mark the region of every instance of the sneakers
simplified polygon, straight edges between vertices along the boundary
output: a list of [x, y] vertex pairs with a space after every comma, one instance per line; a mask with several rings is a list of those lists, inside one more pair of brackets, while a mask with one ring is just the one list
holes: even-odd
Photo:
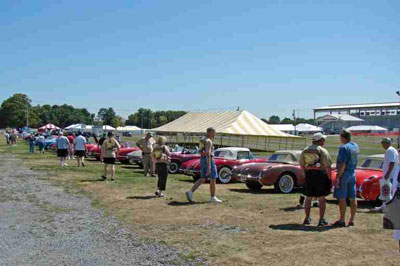
[[377, 207], [373, 210], [376, 212], [380, 212], [383, 213], [385, 211], [385, 207], [382, 205], [381, 207]]
[[310, 225], [311, 223], [311, 218], [310, 217], [306, 217], [303, 222], [303, 225]]
[[214, 196], [215, 197], [211, 197], [210, 199], [210, 203], [222, 203], [222, 200], [221, 200]]
[[318, 227], [323, 227], [328, 225], [328, 222], [323, 218], [319, 220]]
[[193, 192], [192, 191], [188, 191], [187, 193], [186, 191], [186, 196], [188, 201], [192, 203], [194, 203], [193, 196]]

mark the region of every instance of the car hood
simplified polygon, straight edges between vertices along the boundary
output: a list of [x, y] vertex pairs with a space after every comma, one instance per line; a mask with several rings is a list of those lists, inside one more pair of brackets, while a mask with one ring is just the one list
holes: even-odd
[[268, 162], [264, 163], [250, 163], [244, 164], [235, 168], [234, 170], [235, 174], [250, 175], [257, 175], [262, 171], [266, 171], [272, 168], [285, 166], [289, 164], [287, 164], [281, 163]]

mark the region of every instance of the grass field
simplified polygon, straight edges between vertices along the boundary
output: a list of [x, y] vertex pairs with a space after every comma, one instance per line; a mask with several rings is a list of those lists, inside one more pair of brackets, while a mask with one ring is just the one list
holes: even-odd
[[[246, 189], [245, 185], [240, 183], [217, 186], [217, 194], [225, 202], [220, 205], [209, 204], [208, 185], [203, 185], [195, 195], [197, 204], [187, 204], [184, 193], [192, 186], [192, 179], [181, 175], [169, 176], [166, 197], [161, 200], [153, 196], [157, 178], [144, 178], [140, 169], [127, 165], [117, 165], [116, 182], [100, 181], [99, 177], [102, 173], [102, 164], [96, 161], [89, 161], [86, 168], [77, 168], [74, 161], [69, 161], [69, 166], [61, 169], [54, 154], [29, 154], [27, 145], [22, 143], [15, 147], [5, 146], [3, 137], [0, 142], [0, 151], [18, 155], [32, 169], [49, 173], [46, 178], [71, 191], [78, 191], [86, 194], [93, 198], [94, 205], [105, 210], [107, 214], [115, 216], [132, 228], [141, 239], [158, 242], [181, 250], [187, 259], [205, 261], [213, 265], [319, 265], [400, 265], [400, 257], [397, 252], [397, 244], [391, 237], [392, 232], [382, 230], [382, 214], [374, 213], [369, 205], [361, 201], [356, 220], [356, 227], [341, 229], [306, 227], [300, 225], [304, 217], [303, 210], [296, 207], [299, 196], [299, 192], [288, 195], [274, 193], [272, 188], [266, 188], [260, 193], [255, 194]], [[364, 155], [382, 153], [378, 140], [368, 138], [360, 145]], [[337, 217], [337, 202], [330, 197], [327, 209], [327, 219], [333, 222]], [[331, 153], [336, 153], [339, 141], [330, 137], [326, 145]], [[313, 224], [317, 223], [317, 209], [313, 209]]]

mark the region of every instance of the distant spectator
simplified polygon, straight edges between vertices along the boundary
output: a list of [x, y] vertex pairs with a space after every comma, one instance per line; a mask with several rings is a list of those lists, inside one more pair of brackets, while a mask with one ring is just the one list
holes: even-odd
[[30, 153], [34, 153], [35, 143], [36, 143], [36, 139], [33, 133], [31, 133], [28, 138], [29, 147], [29, 151]]
[[66, 137], [66, 133], [63, 135], [61, 131], [59, 132], [59, 136], [56, 140], [56, 145], [57, 155], [60, 159], [60, 165], [61, 167], [68, 166], [65, 161], [71, 149], [70, 148], [70, 144], [68, 138]]
[[331, 190], [331, 165], [332, 163], [331, 158], [327, 150], [323, 148], [326, 138], [327, 137], [320, 133], [313, 134], [312, 145], [306, 148], [302, 153], [300, 159], [300, 165], [305, 175], [304, 195], [306, 196], [305, 203], [305, 219], [303, 223], [305, 225], [311, 224], [310, 212], [311, 208], [311, 203], [313, 198], [318, 198], [319, 202], [319, 211], [320, 217], [318, 226], [324, 226], [328, 225], [324, 217], [326, 208], [326, 199], [325, 197], [329, 195]]
[[168, 167], [170, 160], [171, 153], [170, 153], [169, 149], [166, 145], [166, 138], [162, 136], [158, 138], [157, 142], [154, 147], [153, 152], [153, 157], [155, 158], [156, 162], [156, 168], [158, 176], [158, 181], [156, 190], [155, 194], [159, 197], [164, 197], [163, 191], [167, 190], [166, 189], [166, 185], [168, 176]]
[[13, 130], [10, 135], [10, 144], [13, 146], [17, 146], [17, 132], [14, 130]]
[[69, 148], [68, 158], [69, 160], [74, 159], [74, 151], [73, 147], [74, 145], [74, 141], [76, 134], [74, 133], [67, 135], [67, 137], [69, 141], [70, 150]]
[[44, 153], [45, 139], [43, 135], [44, 134], [40, 134], [37, 139], [37, 140], [39, 147], [39, 151], [40, 153]]
[[350, 200], [350, 204], [351, 212], [350, 218], [348, 226], [354, 226], [354, 221], [357, 209], [356, 192], [356, 179], [355, 172], [358, 162], [360, 152], [359, 148], [357, 144], [351, 141], [351, 132], [344, 129], [340, 135], [340, 139], [343, 145], [339, 149], [337, 160], [337, 174], [335, 188], [334, 193], [334, 197], [338, 199], [339, 205], [340, 217], [338, 221], [333, 224], [333, 226], [340, 227], [344, 227], [346, 226], [345, 222], [347, 205], [347, 199]]
[[115, 167], [116, 155], [120, 148], [120, 144], [115, 140], [113, 132], [109, 132], [107, 136], [107, 138], [103, 143], [101, 147], [101, 157], [104, 163], [104, 175], [101, 177], [105, 180], [107, 179], [108, 169], [109, 164], [111, 167], [111, 181], [114, 181], [115, 175]]
[[142, 151], [142, 159], [144, 170], [144, 176], [148, 176], [149, 172], [152, 177], [154, 177], [154, 166], [152, 154], [153, 150], [153, 145], [155, 144], [155, 140], [153, 138], [152, 133], [147, 133], [145, 137], [138, 141], [136, 144]]
[[87, 143], [86, 137], [82, 136], [81, 132], [79, 132], [78, 131], [77, 136], [74, 140], [74, 149], [77, 160], [78, 167], [80, 166], [85, 167], [84, 160], [84, 159], [86, 155], [86, 148], [85, 144]]
[[10, 135], [8, 131], [5, 132], [6, 144], [9, 145], [10, 143]]
[[117, 140], [120, 145], [121, 143], [121, 139], [120, 135], [117, 135], [116, 137], [116, 141]]

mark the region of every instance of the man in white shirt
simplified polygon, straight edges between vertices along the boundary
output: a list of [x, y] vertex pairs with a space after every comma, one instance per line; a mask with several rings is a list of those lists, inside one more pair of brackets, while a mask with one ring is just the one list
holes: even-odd
[[[383, 164], [383, 176], [386, 180], [390, 180], [392, 184], [397, 185], [397, 181], [399, 170], [399, 154], [397, 150], [393, 147], [392, 146], [392, 140], [389, 138], [384, 138], [382, 141], [382, 145], [383, 147], [386, 151]], [[375, 209], [377, 211], [384, 211], [386, 206], [386, 205], [384, 202], [382, 206]], [[396, 189], [394, 186], [393, 188], [394, 192]]]
[[79, 132], [78, 131], [77, 136], [74, 140], [74, 149], [77, 160], [78, 167], [80, 166], [85, 167], [84, 160], [86, 153], [86, 148], [85, 144], [87, 143], [86, 138], [81, 134], [83, 133]]

